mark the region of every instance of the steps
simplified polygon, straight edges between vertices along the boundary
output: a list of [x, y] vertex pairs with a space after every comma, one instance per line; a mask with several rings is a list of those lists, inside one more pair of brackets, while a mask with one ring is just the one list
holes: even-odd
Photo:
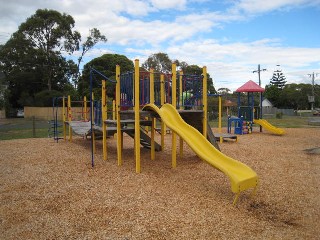
[[[150, 149], [151, 149], [151, 138], [149, 136], [144, 130], [140, 129], [140, 144], [144, 147]], [[157, 142], [153, 142], [155, 143], [155, 151], [161, 151], [161, 144], [160, 146]], [[135, 135], [134, 131], [127, 131], [129, 132], [125, 132], [131, 137], [134, 138], [135, 136]]]

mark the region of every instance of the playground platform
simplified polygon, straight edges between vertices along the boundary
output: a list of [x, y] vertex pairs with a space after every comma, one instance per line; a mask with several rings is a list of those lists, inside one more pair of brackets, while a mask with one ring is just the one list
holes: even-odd
[[228, 140], [233, 140], [238, 141], [238, 136], [234, 134], [222, 133], [214, 133], [214, 134], [216, 141], [220, 141], [221, 136], [223, 141]]

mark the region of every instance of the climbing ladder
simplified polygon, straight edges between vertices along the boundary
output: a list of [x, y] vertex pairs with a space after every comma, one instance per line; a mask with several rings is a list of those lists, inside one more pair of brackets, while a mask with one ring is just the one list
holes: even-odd
[[[140, 144], [144, 147], [150, 149], [151, 149], [151, 139], [149, 135], [148, 135], [144, 129], [140, 129]], [[125, 131], [128, 135], [134, 139], [135, 135], [134, 130], [132, 131]], [[161, 151], [161, 145], [159, 145], [156, 141], [155, 143], [155, 151]]]

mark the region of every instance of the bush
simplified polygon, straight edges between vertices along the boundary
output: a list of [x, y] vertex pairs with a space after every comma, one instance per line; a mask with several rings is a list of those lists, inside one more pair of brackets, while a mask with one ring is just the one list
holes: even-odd
[[276, 112], [276, 118], [278, 119], [282, 119], [283, 113], [282, 112], [278, 112], [277, 114]]
[[55, 90], [48, 91], [50, 90], [45, 90], [40, 92], [35, 95], [34, 106], [39, 107], [51, 107], [53, 103], [53, 97], [59, 97], [63, 96], [63, 93]]

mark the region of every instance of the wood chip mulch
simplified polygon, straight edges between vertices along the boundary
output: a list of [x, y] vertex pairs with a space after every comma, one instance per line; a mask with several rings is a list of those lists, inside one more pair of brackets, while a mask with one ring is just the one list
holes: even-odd
[[150, 150], [141, 148], [141, 174], [135, 173], [135, 162], [133, 148], [133, 141], [129, 136], [124, 136], [123, 165], [117, 167], [116, 150], [116, 139], [108, 138], [108, 161], [102, 161], [102, 144], [98, 141], [95, 159], [95, 168], [91, 169], [91, 158], [90, 141], [75, 136], [73, 142], [60, 141], [56, 143], [51, 139], [32, 139], [0, 141], [0, 239], [319, 239], [320, 233], [320, 154], [312, 154], [304, 150], [320, 148], [320, 127], [302, 129], [285, 129], [285, 136], [276, 136], [265, 132], [260, 134], [256, 129], [252, 134], [240, 136], [238, 143], [230, 141], [219, 145], [223, 153], [246, 164], [256, 171], [259, 177], [260, 183], [256, 196], [251, 200], [249, 191], [242, 193], [236, 206], [232, 205], [233, 197], [227, 177], [198, 158], [188, 146], [184, 145], [184, 155], [177, 158], [177, 168], [171, 169], [171, 135], [167, 135], [165, 140], [166, 144], [164, 151], [156, 153], [156, 160], [150, 160]]

